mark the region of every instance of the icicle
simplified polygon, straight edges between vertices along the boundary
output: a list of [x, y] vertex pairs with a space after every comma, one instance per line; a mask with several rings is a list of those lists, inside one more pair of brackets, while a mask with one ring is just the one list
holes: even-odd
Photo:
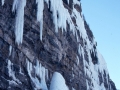
[[15, 12], [16, 8], [17, 10], [18, 0], [14, 0], [12, 8], [12, 12]]
[[[31, 64], [33, 63], [29, 62], [26, 58], [27, 68], [28, 74], [30, 77], [35, 86], [34, 88], [35, 90], [38, 89], [36, 90], [40, 89], [44, 90], [48, 90], [45, 79], [45, 68], [41, 66], [41, 65], [37, 59], [37, 62], [35, 66]], [[31, 74], [31, 72], [34, 70], [35, 70], [35, 72], [37, 76], [33, 77]], [[34, 66], [34, 69], [33, 68]], [[39, 81], [39, 79], [40, 79], [40, 80]]]
[[86, 78], [86, 82], [87, 90], [89, 90], [90, 89], [88, 84], [88, 80]]
[[22, 70], [21, 67], [19, 73], [23, 75], [25, 74], [21, 72], [23, 71]]
[[45, 1], [48, 5], [48, 9], [49, 7], [49, 0], [45, 0]]
[[73, 88], [72, 86], [72, 90], [76, 90]]
[[15, 77], [15, 73], [12, 69], [13, 63], [12, 64], [10, 60], [8, 60], [8, 66], [7, 64], [8, 72], [9, 77], [13, 77], [11, 78], [16, 82], [21, 84], [21, 82]]
[[74, 75], [75, 76], [73, 72], [72, 71], [72, 76], [74, 79]]
[[81, 57], [81, 47], [79, 43], [78, 52]]
[[3, 7], [5, 1], [3, 0], [1, 2]]
[[67, 0], [67, 1], [69, 5], [69, 0]]
[[9, 57], [11, 54], [12, 50], [12, 46], [10, 44], [9, 49]]
[[45, 68], [43, 67], [41, 68], [42, 72], [41, 70], [42, 75], [41, 80], [41, 86], [43, 90], [48, 90], [47, 87], [45, 79]]
[[42, 36], [43, 24], [43, 16], [44, 4], [44, 0], [36, 0], [37, 5], [38, 3], [37, 7], [38, 5], [37, 10], [37, 19], [40, 23], [40, 39], [42, 42]]
[[12, 75], [11, 71], [12, 73], [11, 66], [11, 62], [12, 61], [8, 60], [8, 67], [7, 65], [8, 69], [8, 72], [9, 76], [12, 76], [11, 73]]
[[48, 69], [45, 70], [46, 76], [47, 81], [49, 79], [48, 76]]
[[26, 59], [27, 63], [27, 68], [28, 74], [30, 77], [31, 78], [32, 65], [33, 64]]
[[40, 68], [41, 68], [39, 63], [37, 59], [36, 66], [34, 67], [36, 71], [35, 71], [37, 76], [40, 78], [40, 70], [41, 72]]
[[17, 16], [16, 14], [15, 30], [15, 40], [18, 45], [21, 43], [22, 43], [23, 38], [23, 34], [24, 20], [24, 8], [26, 5], [26, 0], [14, 0], [12, 10], [14, 13], [16, 9]]
[[77, 65], [79, 65], [79, 57], [77, 55]]
[[51, 8], [50, 6], [51, 10], [52, 12], [53, 10], [53, 22], [55, 26], [55, 32], [58, 32], [57, 19], [57, 7], [56, 7], [58, 0], [57, 1], [53, 0], [51, 0]]
[[77, 30], [76, 31], [76, 37], [78, 43], [79, 41]]

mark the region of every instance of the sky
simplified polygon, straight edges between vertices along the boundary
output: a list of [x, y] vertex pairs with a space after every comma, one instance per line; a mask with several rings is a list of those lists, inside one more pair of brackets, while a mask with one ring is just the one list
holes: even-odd
[[109, 73], [110, 77], [114, 82], [118, 90], [119, 88], [120, 90], [120, 0], [81, 0], [82, 8], [82, 13], [84, 14], [85, 18], [89, 25], [94, 35], [95, 39], [97, 42], [97, 47], [100, 52], [103, 56], [107, 64], [107, 66]]

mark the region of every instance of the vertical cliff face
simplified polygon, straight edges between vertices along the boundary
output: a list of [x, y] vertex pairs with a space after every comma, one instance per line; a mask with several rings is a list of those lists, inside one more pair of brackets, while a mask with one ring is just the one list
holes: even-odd
[[1, 0], [0, 5], [0, 89], [9, 90], [116, 90], [114, 83], [110, 79], [106, 64], [102, 56], [97, 49], [97, 43], [94, 39], [93, 33], [91, 31], [86, 21], [82, 15], [82, 11], [81, 7], [80, 0]]

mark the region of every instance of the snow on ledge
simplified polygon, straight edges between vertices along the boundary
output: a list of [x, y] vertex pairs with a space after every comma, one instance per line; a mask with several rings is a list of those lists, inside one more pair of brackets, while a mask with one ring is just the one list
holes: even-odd
[[51, 82], [50, 86], [50, 90], [69, 90], [66, 84], [65, 85], [65, 80], [63, 76], [59, 73], [58, 72], [54, 72]]

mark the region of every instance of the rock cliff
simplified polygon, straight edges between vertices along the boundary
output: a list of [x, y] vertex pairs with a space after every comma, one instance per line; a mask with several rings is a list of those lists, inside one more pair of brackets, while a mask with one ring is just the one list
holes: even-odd
[[1, 0], [0, 3], [0, 90], [117, 90], [114, 84], [110, 79], [106, 64], [102, 56], [97, 49], [97, 43], [94, 39], [93, 34], [88, 25], [86, 21], [82, 15], [82, 11], [81, 7], [80, 0]]

